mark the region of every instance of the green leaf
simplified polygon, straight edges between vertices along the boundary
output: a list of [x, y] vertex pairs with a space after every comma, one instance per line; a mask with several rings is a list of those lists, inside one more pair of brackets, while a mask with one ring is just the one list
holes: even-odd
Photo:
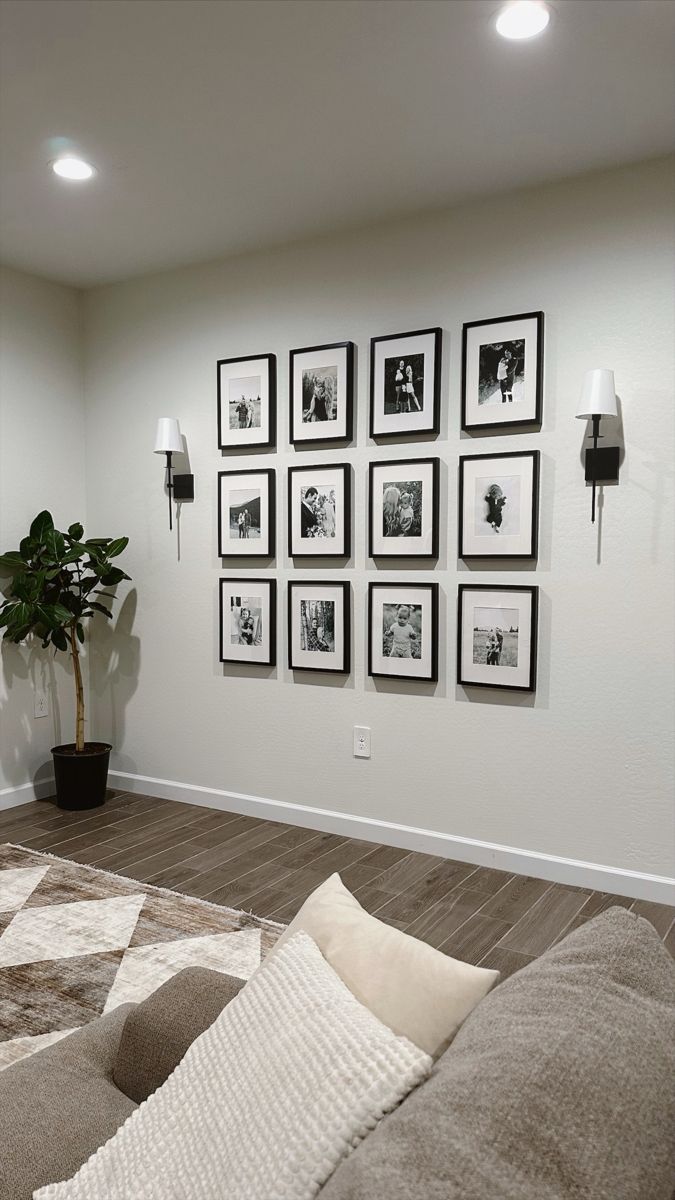
[[0, 555], [0, 568], [5, 569], [9, 572], [14, 572], [23, 569], [25, 563], [20, 552], [14, 551]]
[[81, 623], [77, 623], [76, 630], [77, 636], [80, 642], [84, 644], [85, 638], [85, 634], [84, 629]]
[[60, 561], [65, 552], [66, 547], [64, 537], [58, 530], [53, 529], [48, 531], [45, 536], [44, 543], [47, 553], [54, 561]]
[[82, 525], [78, 523], [75, 523], [68, 527], [68, 535], [76, 541], [79, 542], [82, 537], [84, 531]]
[[38, 543], [43, 544], [48, 533], [54, 529], [54, 524], [53, 519], [48, 510], [43, 510], [33, 521], [30, 528], [30, 537], [36, 540]]
[[123, 580], [128, 580], [131, 578], [126, 573], [119, 568], [112, 567], [100, 576], [101, 581], [104, 586], [114, 586]]
[[122, 537], [112, 541], [106, 551], [106, 557], [110, 559], [119, 555], [126, 547], [129, 541], [129, 537]]
[[49, 625], [54, 628], [62, 626], [71, 622], [73, 613], [61, 603], [54, 603], [56, 604], [43, 605], [42, 610]]
[[57, 648], [63, 651], [68, 651], [68, 642], [63, 628], [59, 628], [51, 631], [51, 641]]
[[23, 538], [20, 543], [19, 550], [21, 556], [24, 562], [29, 562], [32, 557], [36, 554], [39, 548], [39, 543], [36, 543], [34, 539], [28, 536]]
[[103, 605], [97, 602], [90, 602], [90, 608], [105, 615], [108, 618], [112, 619], [112, 612], [107, 608]]
[[89, 547], [99, 548], [102, 547], [106, 547], [111, 542], [111, 538], [91, 538], [86, 540], [85, 545]]

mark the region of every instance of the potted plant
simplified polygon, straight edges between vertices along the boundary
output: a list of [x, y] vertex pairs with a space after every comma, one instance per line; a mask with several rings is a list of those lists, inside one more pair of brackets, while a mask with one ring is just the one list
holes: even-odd
[[56, 651], [69, 653], [72, 660], [76, 699], [75, 742], [52, 748], [58, 806], [72, 810], [92, 808], [104, 804], [111, 744], [84, 741], [85, 709], [79, 646], [85, 641], [84, 621], [98, 613], [111, 620], [112, 612], [98, 597], [110, 602], [115, 598], [107, 589], [131, 577], [112, 562], [128, 545], [128, 537], [83, 539], [83, 525], [72, 524], [66, 533], [56, 530], [51, 514], [44, 510], [32, 522], [28, 536], [21, 541], [19, 550], [0, 555], [0, 568], [12, 575], [11, 583], [3, 589], [7, 597], [0, 607], [0, 628], [4, 628], [4, 638], [18, 644], [32, 634], [41, 638], [43, 648], [53, 645]]

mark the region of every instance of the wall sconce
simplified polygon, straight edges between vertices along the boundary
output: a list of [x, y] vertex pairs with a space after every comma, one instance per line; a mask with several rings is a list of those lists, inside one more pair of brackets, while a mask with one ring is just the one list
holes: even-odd
[[177, 500], [190, 500], [194, 498], [194, 475], [172, 475], [172, 454], [183, 452], [183, 444], [178, 420], [171, 418], [160, 418], [158, 421], [154, 449], [154, 453], [162, 453], [166, 455], [167, 484], [169, 501], [169, 528], [172, 529], [172, 497]]
[[598, 448], [600, 421], [603, 416], [617, 417], [617, 406], [613, 370], [599, 368], [587, 371], [584, 377], [581, 394], [576, 415], [580, 419], [592, 420], [593, 449], [586, 449], [585, 464], [585, 480], [592, 483], [592, 523], [595, 523], [596, 499], [596, 483], [601, 482], [617, 482], [619, 477], [619, 447]]

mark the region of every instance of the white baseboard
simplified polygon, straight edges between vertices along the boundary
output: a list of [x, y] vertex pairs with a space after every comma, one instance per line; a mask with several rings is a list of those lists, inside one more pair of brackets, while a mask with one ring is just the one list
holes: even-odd
[[426, 853], [548, 880], [675, 906], [675, 880], [667, 877], [565, 858], [355, 815], [141, 775], [111, 770], [109, 774], [110, 785], [130, 792], [148, 794], [162, 798], [311, 828]]
[[30, 782], [18, 786], [0, 789], [0, 811], [28, 803], [35, 800], [39, 800], [54, 794], [55, 788], [54, 777], [35, 783]]

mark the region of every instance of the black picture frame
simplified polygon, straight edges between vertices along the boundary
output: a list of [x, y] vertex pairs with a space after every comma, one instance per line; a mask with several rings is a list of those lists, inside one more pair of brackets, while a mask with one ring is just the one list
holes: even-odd
[[[271, 353], [260, 354], [217, 359], [217, 419], [218, 445], [221, 452], [236, 449], [259, 449], [276, 447], [277, 433], [277, 373], [276, 356]], [[231, 365], [251, 363], [264, 360], [267, 364], [268, 394], [268, 437], [242, 442], [225, 440], [225, 430], [230, 426], [223, 421], [222, 368]]]
[[[535, 585], [505, 584], [458, 584], [457, 619], [457, 683], [461, 686], [471, 688], [486, 688], [531, 693], [536, 690], [538, 638], [539, 587]], [[464, 594], [473, 593], [527, 593], [531, 596], [530, 611], [530, 647], [527, 684], [518, 684], [499, 681], [485, 681], [466, 677], [463, 672], [463, 659], [464, 633], [463, 628]]]
[[[486, 433], [497, 430], [519, 429], [540, 427], [542, 419], [544, 366], [544, 311], [535, 311], [463, 323], [462, 336], [461, 423], [462, 431], [470, 433], [480, 431]], [[468, 347], [469, 331], [480, 328], [526, 321], [535, 322], [537, 347], [535, 373], [535, 411], [531, 416], [479, 422], [469, 420], [467, 391], [468, 363]]]
[[[219, 661], [223, 663], [234, 663], [238, 665], [248, 665], [255, 666], [260, 665], [272, 667], [276, 665], [277, 640], [276, 627], [277, 580], [272, 577], [228, 577], [219, 579]], [[225, 654], [224, 633], [225, 619], [224, 604], [225, 593], [231, 594], [233, 585], [241, 585], [241, 590], [255, 586], [263, 587], [269, 590], [269, 652], [267, 657], [246, 659], [244, 656], [234, 657]]]
[[[273, 557], [275, 552], [276, 536], [276, 471], [272, 468], [241, 469], [222, 471], [218, 472], [218, 557], [223, 558], [237, 558], [242, 560], [256, 557], [267, 558]], [[268, 537], [266, 543], [261, 542], [261, 549], [256, 548], [245, 553], [240, 550], [232, 549], [224, 549], [224, 534], [222, 514], [223, 505], [222, 501], [223, 483], [224, 479], [232, 479], [238, 476], [242, 477], [253, 476], [266, 476], [268, 481], [267, 523], [268, 531]]]
[[[306, 559], [331, 557], [338, 558], [348, 558], [351, 553], [351, 508], [352, 468], [350, 463], [322, 463], [317, 464], [292, 466], [288, 470], [287, 496], [288, 502], [288, 557]], [[343, 473], [343, 495], [344, 499], [342, 520], [343, 536], [340, 548], [329, 549], [326, 545], [327, 538], [307, 539], [318, 548], [312, 550], [295, 548], [297, 544], [293, 531], [294, 478], [306, 474], [310, 483], [322, 470]]]
[[[330, 443], [351, 441], [353, 436], [354, 397], [355, 387], [354, 378], [355, 356], [355, 344], [351, 341], [343, 341], [308, 347], [294, 349], [289, 352], [289, 439], [292, 445], [312, 445], [316, 443]], [[296, 358], [302, 355], [317, 354], [332, 350], [343, 351], [345, 358], [345, 428], [343, 433], [333, 435], [320, 432], [314, 437], [310, 436], [300, 437], [295, 422], [296, 395], [295, 391], [294, 368]]]
[[[369, 377], [370, 383], [369, 436], [375, 440], [397, 437], [411, 438], [420, 435], [438, 436], [440, 429], [440, 407], [442, 356], [442, 327], [431, 327], [430, 328], [374, 337], [370, 341], [370, 356]], [[419, 339], [428, 336], [433, 336], [433, 370], [434, 374], [431, 401], [431, 422], [425, 426], [406, 428], [404, 421], [400, 428], [388, 430], [376, 429], [376, 355], [378, 346], [388, 342]]]
[[[492, 560], [502, 561], [510, 559], [536, 559], [538, 554], [540, 467], [540, 452], [536, 450], [463, 455], [459, 456], [458, 487], [458, 557], [465, 559], [473, 559], [488, 558]], [[531, 528], [529, 544], [525, 550], [492, 551], [488, 546], [496, 543], [490, 543], [481, 551], [468, 551], [465, 523], [465, 476], [467, 464], [481, 461], [510, 460], [516, 459], [532, 459]]]
[[[293, 580], [288, 583], [287, 606], [288, 666], [290, 671], [317, 671], [323, 673], [349, 675], [351, 668], [351, 583], [347, 581], [317, 579], [311, 580]], [[293, 593], [304, 588], [310, 590], [333, 589], [342, 595], [342, 610], [343, 652], [341, 666], [327, 666], [320, 653], [316, 665], [294, 660], [293, 645]]]
[[[411, 682], [430, 682], [434, 683], [438, 681], [439, 593], [439, 585], [435, 582], [400, 579], [371, 581], [368, 585], [368, 674], [374, 678], [393, 679], [401, 679]], [[432, 636], [429, 673], [419, 674], [379, 670], [375, 669], [375, 660], [373, 640], [373, 612], [375, 592], [382, 590], [393, 592], [397, 587], [409, 592], [414, 589], [426, 591], [430, 594], [431, 604], [431, 630]]]
[[[437, 559], [439, 550], [440, 498], [439, 490], [440, 482], [440, 459], [435, 457], [378, 460], [369, 462], [368, 483], [368, 557], [380, 559], [408, 557], [423, 559]], [[375, 526], [376, 512], [374, 502], [375, 490], [374, 485], [377, 472], [397, 468], [413, 468], [412, 476], [415, 468], [431, 467], [432, 508], [431, 549], [427, 551], [412, 549], [393, 548], [386, 551], [375, 549]], [[397, 547], [397, 542], [393, 538], [391, 547]], [[402, 469], [398, 474], [405, 475]]]

